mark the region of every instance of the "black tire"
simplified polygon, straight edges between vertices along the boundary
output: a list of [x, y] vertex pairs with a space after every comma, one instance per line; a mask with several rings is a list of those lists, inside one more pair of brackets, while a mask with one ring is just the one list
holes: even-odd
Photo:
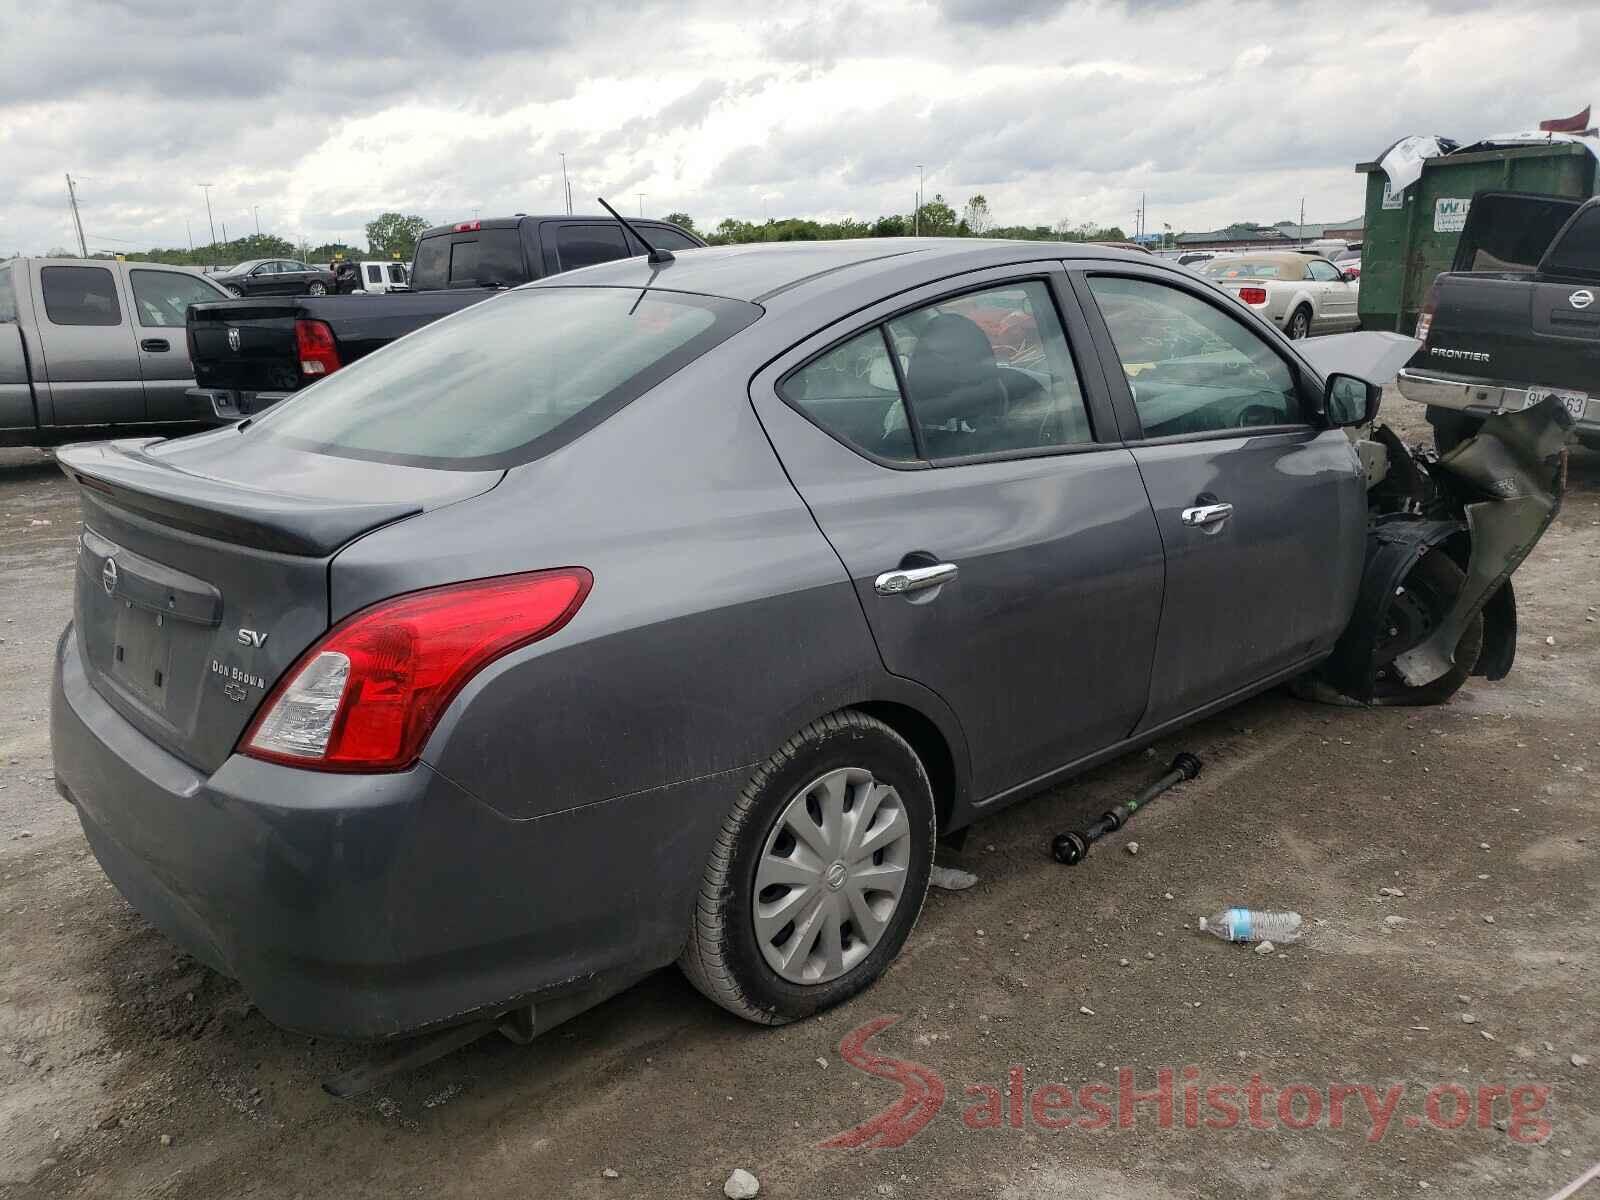
[[1482, 427], [1482, 420], [1446, 408], [1428, 407], [1426, 416], [1434, 431], [1435, 448], [1441, 456], [1447, 454], [1458, 446], [1476, 435]]
[[1373, 699], [1375, 704], [1393, 706], [1419, 706], [1443, 703], [1465, 683], [1475, 666], [1483, 647], [1484, 621], [1481, 612], [1468, 623], [1456, 647], [1453, 668], [1441, 678], [1420, 686], [1406, 684], [1391, 663], [1394, 656], [1424, 641], [1451, 607], [1465, 580], [1465, 572], [1442, 550], [1432, 550], [1419, 560], [1401, 582], [1403, 594], [1395, 598], [1391, 612], [1397, 634], [1387, 644], [1380, 642], [1376, 656], [1381, 664]]
[[[936, 837], [935, 806], [927, 774], [913, 749], [884, 722], [851, 709], [816, 720], [789, 739], [752, 777], [724, 821], [703, 876], [690, 933], [678, 964], [690, 982], [709, 999], [745, 1020], [776, 1026], [804, 1018], [847, 1000], [872, 984], [899, 952], [916, 921], [926, 895]], [[782, 978], [766, 961], [758, 944], [753, 919], [756, 868], [768, 838], [788, 804], [824, 774], [846, 767], [864, 768], [898, 792], [910, 825], [911, 845], [905, 885], [893, 914], [869, 953], [850, 970], [826, 982], [802, 985]]]
[[1302, 340], [1310, 335], [1312, 313], [1309, 306], [1302, 304], [1293, 313], [1286, 328], [1287, 336], [1292, 340]]

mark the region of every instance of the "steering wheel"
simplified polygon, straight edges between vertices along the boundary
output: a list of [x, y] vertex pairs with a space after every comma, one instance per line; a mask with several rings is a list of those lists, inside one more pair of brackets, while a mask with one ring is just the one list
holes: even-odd
[[1283, 423], [1282, 415], [1274, 409], [1262, 404], [1252, 404], [1246, 406], [1240, 414], [1238, 423], [1239, 427], [1256, 427], [1277, 425]]

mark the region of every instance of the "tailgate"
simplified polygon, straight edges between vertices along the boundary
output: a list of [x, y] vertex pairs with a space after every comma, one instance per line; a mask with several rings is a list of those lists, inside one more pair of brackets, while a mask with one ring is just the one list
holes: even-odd
[[1448, 273], [1438, 277], [1436, 306], [1425, 344], [1413, 361], [1413, 366], [1438, 369], [1519, 386], [1536, 385], [1600, 394], [1600, 314], [1592, 305], [1574, 306], [1570, 298], [1584, 289], [1576, 285], [1536, 282], [1526, 274]]
[[57, 455], [64, 471], [79, 487], [83, 527], [78, 551], [74, 608], [76, 635], [88, 676], [98, 692], [146, 736], [202, 771], [213, 771], [226, 760], [261, 700], [279, 677], [329, 625], [328, 572], [334, 555], [361, 534], [419, 512], [485, 491], [500, 480], [502, 472], [449, 472], [351, 460], [294, 449], [229, 429], [172, 442], [129, 441], [72, 446]]
[[242, 300], [191, 305], [187, 320], [187, 334], [197, 385], [204, 388], [253, 391], [294, 391], [302, 385], [294, 326], [300, 307], [293, 298], [277, 300]]

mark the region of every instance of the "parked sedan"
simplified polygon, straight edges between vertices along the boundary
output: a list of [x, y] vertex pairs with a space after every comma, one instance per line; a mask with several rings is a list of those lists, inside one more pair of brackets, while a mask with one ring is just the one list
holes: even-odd
[[1238, 300], [1296, 340], [1312, 335], [1353, 331], [1359, 327], [1358, 284], [1327, 259], [1306, 253], [1279, 252], [1271, 253], [1250, 253], [1212, 261], [1199, 268], [1199, 273], [1235, 295]]
[[[736, 246], [597, 266], [516, 289], [396, 341], [251, 421], [183, 440], [98, 443], [61, 452], [83, 505], [75, 616], [57, 649], [51, 724], [56, 777], [107, 874], [139, 910], [199, 958], [240, 981], [268, 1018], [307, 1031], [366, 1039], [515, 1011], [535, 1031], [674, 960], [709, 999], [754, 1022], [783, 1023], [837, 1004], [875, 980], [903, 945], [924, 902], [936, 839], [1080, 771], [1328, 661], [1352, 662], [1357, 698], [1403, 703], [1449, 695], [1472, 670], [1506, 671], [1509, 604], [1481, 613], [1454, 561], [1473, 535], [1449, 498], [1384, 524], [1386, 563], [1401, 571], [1446, 536], [1456, 550], [1425, 555], [1431, 584], [1391, 618], [1388, 580], [1362, 591], [1368, 536], [1367, 474], [1345, 428], [1372, 420], [1379, 388], [1314, 366], [1275, 330], [1191, 274], [1137, 253], [1045, 243], [903, 240]], [[1467, 627], [1459, 642], [1438, 618], [1461, 596]], [[1511, 568], [1474, 563], [1471, 577], [1501, 586]], [[1360, 595], [1378, 607], [1346, 637]], [[1432, 656], [1399, 672], [1392, 663], [1422, 647]]]
[[332, 271], [311, 266], [298, 260], [252, 260], [242, 263], [223, 274], [213, 276], [213, 280], [240, 296], [247, 297], [266, 295], [323, 295], [334, 291], [335, 279]]

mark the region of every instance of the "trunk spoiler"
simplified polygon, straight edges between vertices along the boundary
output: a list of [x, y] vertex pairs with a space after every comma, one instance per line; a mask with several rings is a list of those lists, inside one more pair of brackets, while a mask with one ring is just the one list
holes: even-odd
[[326, 557], [365, 532], [421, 512], [424, 505], [416, 501], [357, 503], [313, 499], [265, 491], [186, 472], [143, 454], [144, 448], [161, 438], [77, 444], [57, 451], [57, 462], [75, 483], [115, 506], [200, 536], [291, 555]]

